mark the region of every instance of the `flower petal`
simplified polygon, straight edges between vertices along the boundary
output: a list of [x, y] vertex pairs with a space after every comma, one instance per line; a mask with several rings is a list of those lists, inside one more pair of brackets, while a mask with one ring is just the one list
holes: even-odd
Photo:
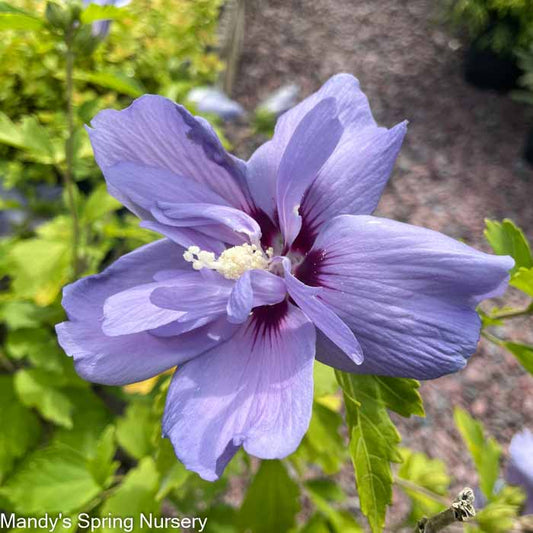
[[[296, 129], [302, 120], [317, 104], [326, 99], [334, 98], [336, 102], [337, 116], [345, 131], [341, 144], [346, 146], [346, 140], [354, 137], [355, 133], [364, 131], [367, 139], [374, 132], [380, 130], [373, 119], [367, 98], [360, 89], [357, 79], [348, 74], [338, 74], [329, 79], [319, 90], [285, 113], [278, 120], [272, 140], [261, 146], [252, 156], [247, 164], [247, 173], [249, 186], [255, 205], [262, 209], [271, 219], [275, 221], [276, 205], [275, 195], [277, 176], [281, 158]], [[359, 176], [352, 172], [350, 186], [354, 186]], [[347, 191], [332, 191], [336, 196]], [[360, 187], [360, 192], [364, 192], [364, 187]], [[345, 173], [350, 173], [348, 168]], [[320, 176], [325, 172], [321, 171]]]
[[521, 486], [526, 491], [526, 498], [524, 514], [533, 514], [533, 434], [530, 430], [526, 429], [516, 434], [512, 438], [509, 448], [509, 460], [505, 476], [506, 480], [509, 484]]
[[[240, 209], [249, 208], [251, 203], [244, 177], [244, 164], [226, 153], [212, 128], [205, 120], [193, 116], [184, 108], [163, 97], [152, 95], [145, 95], [132, 103], [129, 107], [122, 111], [106, 110], [99, 113], [92, 121], [92, 128], [88, 129], [97, 162], [106, 177], [108, 169], [120, 163], [131, 163], [169, 171], [177, 176], [183, 176], [194, 180], [223, 198], [227, 204]], [[180, 195], [174, 198], [170, 196], [166, 199], [179, 201]]]
[[156, 289], [191, 283], [197, 286], [203, 285], [203, 279], [198, 272], [184, 272], [179, 275], [167, 280], [139, 285], [112, 295], [106, 299], [103, 308], [103, 314], [102, 331], [109, 336], [115, 336], [151, 330], [170, 323], [179, 319], [186, 313], [182, 311], [170, 310], [156, 306], [151, 301], [151, 295]]
[[223, 242], [209, 236], [202, 232], [190, 228], [174, 227], [155, 221], [142, 221], [139, 225], [144, 228], [159, 233], [185, 249], [191, 246], [197, 246], [202, 250], [212, 252], [218, 255], [222, 253], [226, 247]]
[[293, 276], [290, 270], [290, 260], [284, 257], [283, 264], [285, 275], [285, 282], [289, 293], [299, 307], [314, 324], [320, 330], [357, 365], [361, 364], [364, 358], [363, 352], [359, 343], [354, 334], [346, 324], [328, 305], [321, 301], [320, 296], [323, 289], [319, 287], [311, 287], [306, 285]]
[[109, 192], [139, 217], [148, 220], [153, 220], [150, 210], [160, 201], [166, 201], [170, 198], [179, 199], [180, 203], [207, 203], [219, 205], [229, 205], [223, 198], [213, 191], [205, 184], [187, 176], [180, 176], [174, 172], [164, 168], [153, 167], [130, 161], [124, 161], [105, 168], [105, 175], [108, 186]]
[[56, 326], [59, 342], [67, 354], [73, 357], [77, 372], [87, 380], [105, 384], [122, 384], [136, 382], [158, 374], [199, 354], [214, 346], [233, 332], [229, 323], [213, 324], [179, 337], [161, 338], [146, 332], [110, 337], [102, 332], [103, 303], [111, 296], [141, 284], [149, 283], [157, 272], [189, 266], [182, 258], [183, 249], [168, 240], [161, 240], [142, 247], [122, 257], [100, 274], [84, 278], [64, 288], [63, 304], [69, 320]]
[[171, 439], [178, 457], [188, 469], [195, 471], [205, 480], [215, 480], [221, 475], [226, 465], [242, 444], [248, 453], [264, 459], [284, 458], [296, 449], [309, 425], [312, 407], [313, 388], [312, 381], [315, 340], [314, 327], [298, 309], [288, 304], [279, 304], [284, 306], [284, 313], [269, 325], [261, 324], [255, 315], [241, 327], [232, 339], [198, 358], [187, 363], [178, 369], [169, 388], [163, 424], [163, 434]]
[[[315, 261], [313, 268], [306, 267], [302, 272], [314, 272], [312, 283], [322, 286], [321, 298], [349, 325], [357, 337], [365, 354], [365, 360], [361, 366], [351, 368], [353, 372], [368, 373], [425, 379], [433, 378], [461, 369], [476, 348], [480, 331], [480, 321], [475, 309], [480, 300], [497, 289], [502, 290], [508, 279], [508, 271], [514, 265], [511, 258], [481, 253], [440, 233], [390, 220], [367, 216], [344, 216], [331, 220], [319, 235], [309, 256]], [[335, 362], [328, 354], [320, 353], [320, 360]], [[334, 357], [338, 362], [340, 358], [337, 353]]]
[[166, 202], [158, 202], [156, 207], [152, 211], [158, 221], [171, 226], [194, 228], [216, 239], [233, 244], [241, 244], [246, 240], [255, 244], [260, 244], [261, 229], [256, 221], [244, 212], [231, 207], [208, 204], [181, 203], [177, 204]]
[[375, 210], [392, 170], [406, 132], [407, 123], [403, 122], [390, 129], [374, 127], [363, 129], [347, 128], [335, 151], [322, 168], [312, 185], [305, 194], [300, 211], [302, 218], [302, 230], [295, 247], [307, 251], [311, 246], [322, 225], [333, 217], [343, 214], [370, 214]]
[[341, 124], [337, 117], [336, 102], [334, 98], [326, 98], [318, 103], [299, 123], [285, 149], [279, 165], [276, 188], [277, 208], [281, 229], [283, 233], [286, 246], [290, 246], [300, 231], [302, 223], [299, 209], [304, 194], [316, 177], [321, 168], [326, 162], [335, 149], [343, 132]]
[[242, 323], [247, 319], [252, 309], [259, 306], [272, 305], [280, 302], [286, 297], [286, 287], [283, 279], [267, 271], [261, 270], [252, 270], [244, 273], [236, 282], [228, 300], [227, 308], [228, 320], [233, 323]]
[[160, 308], [177, 311], [184, 314], [178, 320], [184, 322], [210, 317], [214, 319], [225, 314], [228, 300], [234, 283], [218, 275], [208, 280], [197, 272], [198, 276], [182, 277], [179, 283], [171, 286], [158, 287], [151, 293], [150, 298], [153, 305]]

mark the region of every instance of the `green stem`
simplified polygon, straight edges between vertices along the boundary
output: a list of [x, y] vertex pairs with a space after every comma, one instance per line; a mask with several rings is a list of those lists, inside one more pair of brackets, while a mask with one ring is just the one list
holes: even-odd
[[503, 342], [502, 340], [495, 336], [485, 330], [481, 331], [481, 335], [491, 342], [499, 346], [502, 346]]
[[67, 30], [66, 37], [66, 104], [68, 135], [65, 146], [66, 170], [63, 175], [64, 179], [64, 184], [67, 194], [67, 201], [72, 221], [72, 266], [74, 278], [77, 278], [80, 273], [79, 248], [80, 236], [79, 220], [76, 206], [74, 176], [74, 122], [73, 99], [73, 81], [74, 53], [72, 45], [74, 28], [72, 26]]
[[531, 305], [524, 309], [522, 309], [504, 312], [496, 313], [492, 315], [489, 315], [491, 319], [501, 319], [514, 318], [524, 316], [531, 314], [533, 310]]
[[438, 533], [450, 525], [456, 522], [463, 522], [475, 516], [476, 512], [474, 506], [474, 494], [471, 488], [464, 488], [455, 499], [451, 506], [439, 513], [429, 518], [425, 517], [418, 522], [413, 533]]
[[394, 482], [396, 484], [400, 487], [404, 489], [414, 491], [424, 495], [433, 500], [441, 504], [441, 505], [448, 506], [448, 500], [441, 496], [415, 483], [405, 479], [399, 477], [395, 477]]

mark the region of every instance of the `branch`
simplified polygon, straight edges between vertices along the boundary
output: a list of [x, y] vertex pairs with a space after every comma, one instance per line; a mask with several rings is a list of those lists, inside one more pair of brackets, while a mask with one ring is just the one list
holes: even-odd
[[65, 36], [66, 50], [66, 109], [68, 132], [65, 148], [66, 168], [63, 177], [67, 195], [68, 208], [72, 219], [72, 230], [73, 234], [72, 249], [72, 267], [74, 280], [80, 273], [79, 249], [80, 235], [80, 230], [75, 197], [74, 172], [74, 122], [73, 99], [73, 82], [74, 54], [73, 47], [74, 27], [72, 24], [68, 29]]
[[464, 488], [459, 494], [449, 508], [429, 518], [423, 517], [418, 523], [415, 529], [415, 533], [437, 533], [446, 527], [456, 522], [461, 522], [469, 519], [475, 516], [474, 499], [474, 494], [471, 488]]

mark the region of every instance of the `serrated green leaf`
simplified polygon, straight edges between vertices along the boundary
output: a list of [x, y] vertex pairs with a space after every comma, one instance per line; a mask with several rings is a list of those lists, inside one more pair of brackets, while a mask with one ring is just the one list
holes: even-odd
[[[405, 448], [400, 450], [403, 460], [398, 472], [398, 477], [408, 481], [413, 487], [402, 485], [399, 486], [404, 490], [411, 500], [412, 505], [409, 519], [411, 523], [414, 523], [424, 516], [431, 516], [439, 512], [445, 508], [443, 504], [437, 501], [437, 497], [446, 495], [450, 480], [444, 463], [437, 459], [431, 459], [422, 453], [414, 452]], [[431, 498], [426, 491], [435, 494], [436, 498]], [[418, 486], [422, 490], [417, 490]]]
[[478, 421], [474, 420], [466, 411], [457, 407], [454, 411], [454, 417], [455, 423], [467, 446], [474, 462], [479, 477], [480, 487], [483, 493], [488, 500], [492, 499], [494, 486], [499, 474], [500, 467], [499, 463], [501, 452], [500, 445], [492, 438], [486, 438], [482, 424]]
[[160, 423], [152, 408], [152, 399], [148, 397], [139, 397], [133, 399], [126, 409], [125, 415], [117, 420], [117, 431], [116, 435], [118, 443], [128, 454], [137, 459], [139, 459], [150, 453], [154, 447], [153, 438], [154, 434]]
[[515, 265], [510, 274], [514, 275], [519, 269], [523, 267], [528, 269], [533, 267], [533, 260], [529, 244], [521, 229], [516, 226], [511, 220], [505, 219], [501, 222], [486, 219], [486, 228], [484, 233], [487, 240], [496, 254], [501, 255], [510, 255], [515, 261]]
[[25, 14], [13, 11], [14, 12], [9, 12], [0, 12], [0, 30], [39, 30], [43, 25], [42, 20]]
[[95, 3], [91, 3], [83, 11], [80, 18], [82, 23], [89, 24], [101, 20], [118, 20], [127, 16], [127, 10], [111, 5], [99, 5]]
[[238, 516], [238, 522], [241, 530], [249, 530], [255, 533], [270, 533], [276, 531], [289, 531], [295, 523], [295, 519], [299, 509], [299, 487], [290, 477], [283, 464], [277, 460], [263, 460], [248, 489]]
[[519, 268], [518, 270], [512, 278], [510, 282], [511, 285], [520, 290], [529, 296], [533, 298], [533, 268]]
[[[374, 376], [363, 376], [336, 371], [337, 378], [343, 390], [350, 437], [350, 453], [355, 470], [356, 480], [362, 511], [365, 515], [373, 532], [381, 532], [385, 521], [386, 507], [391, 503], [393, 479], [390, 462], [402, 462], [397, 446], [401, 439], [387, 412], [389, 402], [403, 412], [407, 412], [409, 403], [401, 403], [399, 408], [395, 396], [391, 391], [389, 382], [385, 388], [382, 379]], [[399, 390], [397, 383], [392, 390]], [[412, 405], [418, 405], [417, 401]]]
[[28, 515], [41, 515], [45, 509], [47, 513], [69, 513], [80, 508], [98, 495], [101, 489], [88, 471], [85, 458], [77, 452], [68, 447], [56, 445], [35, 452], [26, 459], [20, 469], [15, 472], [7, 481], [4, 487], [0, 491], [14, 506], [16, 512]]
[[422, 397], [420, 395], [419, 390], [420, 384], [417, 380], [404, 378], [399, 378], [383, 376], [374, 376], [379, 385], [381, 397], [387, 407], [404, 417], [408, 417], [414, 415], [423, 417], [425, 414]]
[[88, 459], [87, 465], [89, 470], [93, 477], [100, 486], [104, 488], [108, 487], [112, 480], [113, 475], [120, 464], [113, 460], [116, 452], [115, 435], [115, 428], [109, 425], [103, 432], [98, 442], [94, 451], [94, 455]]
[[0, 484], [13, 465], [16, 460], [24, 456], [28, 450], [37, 443], [41, 430], [39, 422], [37, 418], [31, 411], [21, 404], [15, 394], [12, 376], [0, 375]]
[[[160, 505], [155, 498], [159, 483], [159, 475], [152, 457], [146, 457], [141, 460], [137, 466], [129, 471], [122, 482], [108, 499], [104, 502], [99, 515], [103, 517], [109, 516], [126, 517], [139, 517], [140, 513], [158, 515]], [[116, 529], [104, 527], [100, 530], [103, 533], [111, 532], [115, 533]], [[135, 526], [133, 531], [141, 531], [139, 520], [134, 520]]]
[[35, 117], [27, 116], [23, 118], [20, 124], [16, 124], [10, 120], [8, 116], [0, 112], [0, 143], [8, 145], [25, 151], [32, 159], [45, 164], [52, 164], [55, 160], [55, 151], [50, 139], [49, 132], [43, 127], [39, 123]]
[[71, 416], [73, 407], [68, 396], [55, 386], [56, 384], [57, 375], [41, 369], [35, 368], [19, 370], [15, 375], [15, 390], [20, 400], [26, 407], [35, 407], [45, 419], [57, 424], [68, 428], [72, 428], [72, 418]]
[[83, 208], [81, 219], [84, 223], [89, 224], [97, 221], [109, 213], [118, 210], [121, 206], [121, 204], [107, 192], [105, 185], [101, 185], [95, 189], [87, 199]]
[[501, 345], [511, 352], [525, 369], [531, 374], [533, 375], [533, 346], [530, 346], [518, 343], [505, 341], [501, 341]]

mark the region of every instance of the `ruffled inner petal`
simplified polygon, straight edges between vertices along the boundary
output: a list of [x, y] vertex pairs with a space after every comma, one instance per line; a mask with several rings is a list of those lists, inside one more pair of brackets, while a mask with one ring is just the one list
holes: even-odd
[[[196, 356], [226, 339], [234, 332], [235, 328], [225, 320], [221, 323], [214, 322], [177, 337], [157, 336], [148, 331], [143, 331], [110, 337], [102, 331], [102, 319], [104, 312], [104, 303], [112, 296], [152, 282], [158, 272], [189, 269], [189, 264], [184, 261], [182, 248], [167, 240], [161, 240], [142, 247], [122, 257], [101, 273], [87, 277], [65, 287], [62, 304], [67, 313], [68, 320], [56, 326], [59, 342], [67, 354], [73, 357], [77, 372], [87, 380], [103, 384], [120, 385], [147, 379]], [[150, 317], [145, 327], [153, 327], [154, 323]]]

